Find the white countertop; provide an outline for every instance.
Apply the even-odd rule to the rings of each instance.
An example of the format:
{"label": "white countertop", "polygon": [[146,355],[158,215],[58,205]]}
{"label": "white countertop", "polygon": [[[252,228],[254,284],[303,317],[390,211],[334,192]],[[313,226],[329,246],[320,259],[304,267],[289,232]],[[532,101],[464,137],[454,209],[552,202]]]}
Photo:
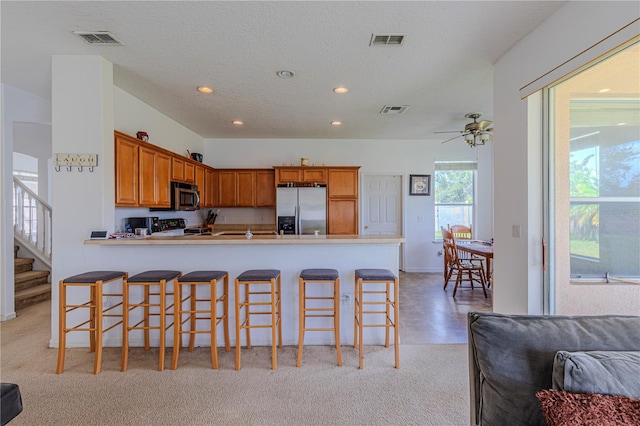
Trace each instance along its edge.
{"label": "white countertop", "polygon": [[405,242],[405,237],[397,235],[283,235],[254,235],[250,239],[243,235],[198,235],[164,236],[155,235],[144,237],[98,240],[85,240],[84,245],[119,246],[144,245],[257,245],[272,244],[281,245],[312,244],[316,245],[329,244],[384,244]]}

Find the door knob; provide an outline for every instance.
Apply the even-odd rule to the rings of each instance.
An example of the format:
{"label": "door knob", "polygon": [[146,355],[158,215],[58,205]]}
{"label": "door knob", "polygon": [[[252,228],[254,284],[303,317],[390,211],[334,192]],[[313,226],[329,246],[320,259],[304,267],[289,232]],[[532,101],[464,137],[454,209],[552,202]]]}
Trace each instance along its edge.
{"label": "door knob", "polygon": [[368,225],[365,225],[364,228],[365,230],[368,229]]}

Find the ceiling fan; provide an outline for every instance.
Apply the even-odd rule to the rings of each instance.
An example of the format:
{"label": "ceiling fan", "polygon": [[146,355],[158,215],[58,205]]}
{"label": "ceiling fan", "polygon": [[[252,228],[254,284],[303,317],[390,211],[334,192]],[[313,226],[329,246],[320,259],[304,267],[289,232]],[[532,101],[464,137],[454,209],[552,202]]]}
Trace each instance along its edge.
{"label": "ceiling fan", "polygon": [[445,143],[463,136],[465,140],[470,147],[474,147],[480,145],[484,145],[487,141],[492,140],[493,127],[491,127],[493,122],[489,120],[476,121],[483,115],[479,112],[465,114],[465,118],[473,119],[473,122],[466,124],[464,130],[458,131],[445,131],[433,132],[436,133],[461,133],[459,135],[444,141],[441,143]]}

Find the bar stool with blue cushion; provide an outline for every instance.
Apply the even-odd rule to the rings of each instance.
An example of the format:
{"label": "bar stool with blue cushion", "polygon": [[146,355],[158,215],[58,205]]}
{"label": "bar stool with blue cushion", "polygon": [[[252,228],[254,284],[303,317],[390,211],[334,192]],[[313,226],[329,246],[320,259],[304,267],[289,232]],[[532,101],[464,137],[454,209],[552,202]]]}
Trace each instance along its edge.
{"label": "bar stool with blue cushion", "polygon": [[[174,303],[167,305],[167,298],[174,295],[167,291],[167,283],[177,280],[181,275],[181,271],[169,270],[150,270],[135,275],[123,281],[123,324],[122,361],[121,371],[126,371],[128,362],[129,332],[133,330],[144,330],[144,347],[147,352],[150,348],[150,330],[159,330],[159,353],[158,370],[162,371],[164,367],[166,331],[174,325],[173,321],[167,325],[167,317],[172,319]],[[143,299],[136,303],[131,302],[129,291],[134,286],[143,286]],[[143,309],[142,319],[133,325],[129,324],[132,312],[139,308]],[[158,325],[151,325],[150,317],[159,317]],[[157,303],[153,299],[157,299]]]}
{"label": "bar stool with blue cushion", "polygon": [[[271,269],[246,270],[235,279],[235,307],[236,329],[236,371],[241,369],[241,344],[240,337],[242,328],[246,333],[247,349],[251,349],[250,329],[255,328],[271,328],[272,358],[272,369],[276,370],[277,364],[276,337],[278,342],[278,347],[282,348],[281,299],[281,275],[279,270]],[[270,322],[266,324],[262,322],[255,324],[251,323],[251,315],[267,315],[271,317]],[[269,285],[268,291],[255,291],[257,285]],[[241,287],[244,287],[244,297],[241,297]],[[244,309],[244,319],[241,319],[241,314]],[[257,311],[251,309],[257,307]]]}
{"label": "bar stool with blue cushion", "polygon": [[[212,369],[218,369],[217,341],[217,326],[222,323],[223,327],[225,346],[225,351],[230,352],[228,317],[228,273],[224,271],[217,271],[194,271],[180,277],[177,281],[174,292],[174,300],[179,301],[174,308],[174,345],[171,369],[177,369],[179,351],[181,346],[183,334],[189,334],[189,352],[193,351],[195,344],[195,334],[210,334],[211,355]],[[207,298],[202,295],[198,299],[197,287],[209,286],[209,297]],[[205,320],[209,322],[209,329],[197,329],[197,320]],[[189,293],[183,298],[182,294],[183,286],[189,286]],[[222,289],[219,296],[217,290],[218,284],[222,279]],[[218,310],[218,304],[222,305],[221,313]],[[187,331],[182,326],[189,323]],[[188,301],[188,309],[183,305]]]}
{"label": "bar stool with blue cushion", "polygon": [[[90,351],[95,352],[94,361],[94,374],[98,374],[101,370],[103,338],[104,333],[123,323],[122,318],[122,292],[104,293],[104,285],[120,279],[126,280],[127,273],[120,271],[91,271],[69,277],[59,281],[59,344],[57,368],[57,374],[63,373],[64,367],[66,340],[66,334],[75,331],[88,331],[90,339]],[[89,300],[84,302],[71,304],[67,299],[67,291],[68,287],[89,287]],[[67,327],[67,314],[78,309],[88,309],[88,319],[72,327]],[[115,297],[121,300],[105,307],[103,299],[107,297]],[[110,317],[118,318],[116,322],[104,329],[103,320]],[[120,306],[120,312],[110,312]]]}
{"label": "bar stool with blue cushion", "polygon": [[[337,365],[342,367],[342,359],[340,341],[340,318],[339,314],[340,296],[340,285],[339,272],[335,269],[305,269],[301,271],[299,278],[299,342],[297,362],[297,366],[301,367],[304,341],[305,331],[333,331],[336,343],[337,357]],[[315,284],[325,285],[329,283],[333,287],[331,296],[309,296],[307,293],[307,285],[312,283]],[[307,327],[307,318],[333,318],[333,327]],[[326,306],[319,301],[332,301],[331,306]],[[312,302],[307,306],[307,301]]]}
{"label": "bar stool with blue cushion", "polygon": [[[389,337],[390,329],[394,328],[395,362],[395,368],[399,368],[399,314],[398,277],[388,269],[357,269],[355,273],[354,322],[354,347],[359,349],[359,368],[363,368],[363,334],[364,328],[377,327],[385,327],[385,347],[389,347]],[[384,322],[365,323],[363,315],[383,315],[385,318]],[[375,309],[375,307],[383,306],[385,310]],[[363,290],[366,284],[370,290]],[[381,284],[384,284],[384,289],[380,290]],[[366,310],[369,305],[372,310]],[[390,316],[393,308],[393,318]],[[390,289],[393,284],[393,293]],[[383,300],[378,296],[384,296]]]}

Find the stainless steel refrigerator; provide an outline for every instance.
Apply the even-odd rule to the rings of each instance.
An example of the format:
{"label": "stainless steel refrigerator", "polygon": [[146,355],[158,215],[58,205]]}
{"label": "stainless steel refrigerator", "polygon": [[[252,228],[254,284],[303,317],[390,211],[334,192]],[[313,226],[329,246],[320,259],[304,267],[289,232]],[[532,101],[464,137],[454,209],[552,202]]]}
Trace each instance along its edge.
{"label": "stainless steel refrigerator", "polygon": [[277,229],[285,234],[313,234],[317,231],[318,235],[325,235],[327,230],[326,221],[327,214],[326,203],[326,187],[277,187],[276,205]]}

